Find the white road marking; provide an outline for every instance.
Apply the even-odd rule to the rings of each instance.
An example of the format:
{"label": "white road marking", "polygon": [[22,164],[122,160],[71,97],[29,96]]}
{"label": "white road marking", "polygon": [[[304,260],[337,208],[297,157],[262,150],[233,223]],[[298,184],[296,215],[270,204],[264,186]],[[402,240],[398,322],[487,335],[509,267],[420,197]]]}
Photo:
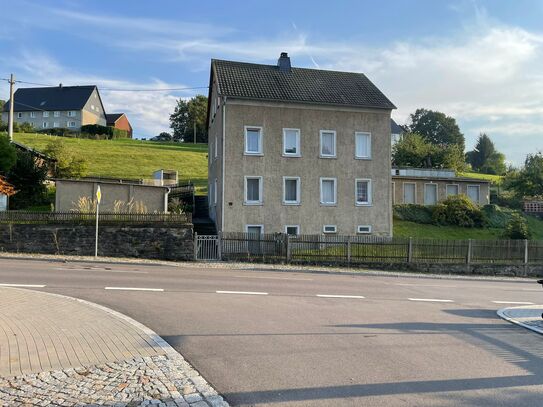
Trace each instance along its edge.
{"label": "white road marking", "polygon": [[512,301],[492,301],[493,303],[498,304],[508,304],[525,305],[534,305],[534,303],[532,302],[513,301]]}
{"label": "white road marking", "polygon": [[366,298],[364,296],[350,295],[336,295],[320,294],[315,295],[318,297],[327,298],[338,298],[357,299],[362,299]]}
{"label": "white road marking", "polygon": [[60,271],[79,271],[100,272],[120,273],[124,273],[146,274],[149,273],[145,271],[125,270],[116,270],[96,269],[74,268],[55,268],[55,270]]}
{"label": "white road marking", "polygon": [[251,295],[268,295],[268,293],[266,292],[253,292],[235,291],[216,291],[217,294],[232,294]]}
{"label": "white road marking", "polygon": [[448,303],[453,302],[453,300],[443,299],[435,299],[417,298],[409,298],[407,299],[411,301],[428,302],[444,302]]}
{"label": "white road marking", "polygon": [[411,286],[430,287],[439,287],[450,288],[454,288],[457,286],[451,285],[447,285],[429,284],[421,284],[403,283],[395,283],[395,285],[402,286]]}
{"label": "white road marking", "polygon": [[146,291],[159,292],[163,292],[164,290],[165,289],[157,288],[148,288],[128,287],[104,287],[105,290],[117,290],[136,291]]}
{"label": "white road marking", "polygon": [[4,284],[0,284],[1,287],[18,287],[35,288],[42,288],[46,287],[46,285],[28,284],[18,284],[2,283]]}
{"label": "white road marking", "polygon": [[247,276],[237,275],[233,277],[240,278],[246,278],[265,279],[269,279],[286,280],[290,280],[309,281],[313,281],[313,279],[309,278],[305,278],[285,277],[276,277],[256,276]]}

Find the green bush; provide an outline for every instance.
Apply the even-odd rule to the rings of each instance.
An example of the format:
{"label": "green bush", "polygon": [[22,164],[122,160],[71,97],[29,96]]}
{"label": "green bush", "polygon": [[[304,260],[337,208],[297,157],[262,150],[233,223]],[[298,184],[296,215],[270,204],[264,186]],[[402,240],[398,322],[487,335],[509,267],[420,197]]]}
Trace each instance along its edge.
{"label": "green bush", "polygon": [[112,130],[112,139],[118,139],[129,138],[128,131],[111,127],[110,127]]}
{"label": "green bush", "polygon": [[396,219],[408,221],[425,224],[432,224],[432,216],[433,208],[428,206],[411,204],[400,204],[394,206],[393,210],[394,216]]}
{"label": "green bush", "polygon": [[448,225],[464,227],[482,227],[485,223],[485,218],[482,209],[476,205],[465,195],[457,195],[449,197],[444,201],[434,207],[432,218],[434,224],[441,225]]}
{"label": "green bush", "polygon": [[506,226],[502,237],[508,239],[529,239],[531,236],[531,232],[528,226],[527,220],[521,215],[517,213],[514,213],[509,221]]}
{"label": "green bush", "polygon": [[58,127],[60,128],[42,129],[38,130],[37,133],[63,137],[75,137],[77,136],[77,132],[70,130],[66,128],[62,128]]}
{"label": "green bush", "polygon": [[81,133],[85,133],[93,135],[103,135],[112,136],[113,132],[111,127],[103,126],[95,124],[91,124],[93,125],[85,125],[81,126]]}

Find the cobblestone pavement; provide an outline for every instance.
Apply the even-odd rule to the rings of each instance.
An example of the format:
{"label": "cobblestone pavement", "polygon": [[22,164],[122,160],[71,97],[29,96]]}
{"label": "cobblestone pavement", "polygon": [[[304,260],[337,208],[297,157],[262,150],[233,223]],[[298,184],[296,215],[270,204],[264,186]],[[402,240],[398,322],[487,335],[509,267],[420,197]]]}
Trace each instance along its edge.
{"label": "cobblestone pavement", "polygon": [[542,316],[543,312],[543,305],[526,305],[528,306],[513,307],[501,309],[498,311],[498,315],[504,319],[539,333],[543,335],[543,320]]}
{"label": "cobblestone pavement", "polygon": [[228,406],[221,396],[172,348],[157,335],[142,325],[121,314],[103,307],[83,301],[41,292],[0,287],[0,406],[143,406],[147,405],[170,406]]}

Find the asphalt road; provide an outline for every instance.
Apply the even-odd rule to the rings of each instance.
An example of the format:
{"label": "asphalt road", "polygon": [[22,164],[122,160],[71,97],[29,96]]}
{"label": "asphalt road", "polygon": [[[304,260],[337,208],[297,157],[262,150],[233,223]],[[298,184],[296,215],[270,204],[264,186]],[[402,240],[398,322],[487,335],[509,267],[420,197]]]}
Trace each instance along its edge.
{"label": "asphalt road", "polygon": [[[102,265],[0,259],[0,284],[28,284],[45,286],[32,288],[81,298],[107,306],[128,315],[153,329],[181,353],[234,405],[357,406],[543,406],[543,337],[499,319],[495,311],[514,302],[543,303],[543,289],[533,281],[515,281],[439,279],[403,277],[335,275],[249,270],[182,268],[162,266]],[[143,291],[126,288],[152,289]]]}

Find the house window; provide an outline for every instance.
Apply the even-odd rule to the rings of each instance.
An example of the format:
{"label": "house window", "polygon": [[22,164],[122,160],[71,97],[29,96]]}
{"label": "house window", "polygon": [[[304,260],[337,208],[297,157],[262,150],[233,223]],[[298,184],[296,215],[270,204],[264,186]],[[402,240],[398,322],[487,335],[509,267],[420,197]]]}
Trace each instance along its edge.
{"label": "house window", "polygon": [[371,180],[367,179],[355,179],[355,195],[356,199],[355,204],[359,206],[364,206],[371,205]]}
{"label": "house window", "polygon": [[91,105],[91,110],[94,110],[95,108],[95,106],[93,105]]}
{"label": "house window", "polygon": [[17,114],[17,118],[22,118],[23,117],[23,113],[22,112],[18,112]]}
{"label": "house window", "polygon": [[301,156],[300,151],[300,129],[292,129],[284,128],[283,131],[283,156],[299,157]]}
{"label": "house window", "polygon": [[286,225],[285,228],[285,233],[290,236],[298,236],[300,228],[299,225]]}
{"label": "house window", "polygon": [[334,178],[320,178],[320,203],[323,205],[336,205],[337,201],[337,180]]}
{"label": "house window", "polygon": [[357,228],[357,233],[360,234],[371,234],[372,229],[371,225],[358,225]]}
{"label": "house window", "polygon": [[437,203],[437,184],[425,184],[424,187],[424,204],[427,205],[436,205]]}
{"label": "house window", "polygon": [[355,157],[359,159],[371,159],[371,133],[365,132],[355,132]]}
{"label": "house window", "polygon": [[263,201],[262,198],[263,193],[262,178],[261,176],[245,176],[245,205],[261,205]]}
{"label": "house window", "polygon": [[263,150],[262,147],[262,127],[245,126],[245,154],[250,155],[262,155]]}
{"label": "house window", "polygon": [[255,235],[259,236],[263,234],[264,229],[263,225],[246,225],[246,232],[250,235]]}
{"label": "house window", "polygon": [[42,124],[42,128],[47,128],[48,126],[48,122],[43,122]]}
{"label": "house window", "polygon": [[96,107],[95,111],[96,109],[96,112],[98,112],[100,111],[99,107]]}
{"label": "house window", "polygon": [[60,111],[54,111],[54,117],[60,117]]}
{"label": "house window", "polygon": [[76,112],[74,111],[68,111],[68,117],[74,117],[76,116]]}
{"label": "house window", "polygon": [[397,202],[394,201],[396,201],[395,196],[396,195],[395,192],[395,182],[391,182],[391,191],[392,203],[393,205]]}
{"label": "house window", "polygon": [[406,204],[416,204],[416,184],[414,183],[403,183],[403,203]]}
{"label": "house window", "polygon": [[34,112],[30,112],[30,118],[35,118],[36,117],[36,113]]}
{"label": "house window", "polygon": [[473,203],[479,204],[480,200],[480,186],[478,185],[468,185],[467,188],[467,194],[470,199]]}
{"label": "house window", "polygon": [[323,225],[323,233],[336,233],[337,231],[337,226],[335,225]]}
{"label": "house window", "polygon": [[74,121],[71,121],[67,122],[67,127],[76,127],[76,122]]}
{"label": "house window", "polygon": [[54,122],[53,125],[53,127],[58,128],[59,126],[59,122]]}
{"label": "house window", "polygon": [[446,195],[447,197],[457,195],[459,194],[459,185],[455,184],[448,184],[450,185],[446,185]]}
{"label": "house window", "polygon": [[43,113],[43,117],[49,117],[49,113],[50,112],[46,111],[41,112]]}
{"label": "house window", "polygon": [[213,190],[213,202],[215,206],[217,203],[217,179],[214,179]]}
{"label": "house window", "polygon": [[336,131],[322,130],[320,132],[320,158],[332,158],[336,157]]}
{"label": "house window", "polygon": [[283,177],[283,203],[289,205],[300,205],[300,177]]}

